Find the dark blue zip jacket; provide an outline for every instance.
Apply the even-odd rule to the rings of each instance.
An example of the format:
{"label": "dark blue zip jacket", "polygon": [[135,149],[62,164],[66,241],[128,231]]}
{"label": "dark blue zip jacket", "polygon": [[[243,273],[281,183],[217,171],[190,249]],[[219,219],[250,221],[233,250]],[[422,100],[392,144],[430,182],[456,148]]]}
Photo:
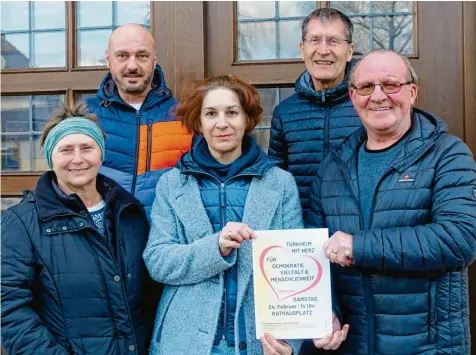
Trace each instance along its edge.
{"label": "dark blue zip jacket", "polygon": [[[82,354],[110,355],[125,354],[146,354],[158,297],[156,283],[153,287],[142,259],[142,253],[146,245],[149,227],[144,211],[139,202],[112,180],[98,174],[98,189],[106,203],[107,236],[102,236],[89,216],[86,208],[77,195],[61,196],[55,192],[52,182],[55,173],[47,172],[39,180],[35,192],[26,192],[24,201],[6,211],[2,216],[1,302],[2,328],[2,343],[9,354]],[[145,293],[146,284],[151,285]]]}
{"label": "dark blue zip jacket", "polygon": [[272,119],[268,154],[284,161],[280,166],[291,173],[295,178],[298,188],[304,217],[306,217],[310,187],[321,163],[325,157],[333,148],[337,148],[345,138],[361,126],[361,122],[354,109],[348,94],[348,75],[355,62],[354,60],[346,66],[346,77],[338,86],[322,91],[314,90],[310,74],[306,71],[296,80],[295,87],[296,93],[282,102],[275,108]]}
{"label": "dark blue zip jacket", "polygon": [[[225,166],[217,162],[209,152],[204,137],[198,137],[195,141],[191,151],[182,157],[177,166],[183,174],[190,174],[196,177],[199,185],[202,201],[215,233],[220,231],[229,222],[242,222],[243,213],[250,184],[253,177],[261,176],[270,168],[278,164],[278,160],[267,157],[261,147],[249,136],[243,137],[242,156],[229,166]],[[225,291],[222,311],[216,335],[215,345],[225,336],[229,346],[234,346],[234,323],[236,311],[237,291],[237,272],[239,260],[225,273]],[[239,314],[239,325],[240,343],[246,342],[244,316]],[[222,169],[221,174],[216,171]],[[228,258],[232,259],[231,253]]]}
{"label": "dark blue zip jacket", "polygon": [[109,72],[103,80],[96,96],[87,100],[88,108],[98,116],[100,125],[107,135],[105,160],[101,169],[101,173],[113,179],[138,199],[144,206],[148,215],[155,196],[155,187],[161,175],[166,171],[174,166],[181,155],[189,150],[191,142],[191,137],[176,119],[173,114],[173,109],[176,103],[171,91],[167,88],[161,68],[156,66],[152,82],[152,88],[139,110],[137,110],[123,101]]}
{"label": "dark blue zip jacket", "polygon": [[368,231],[364,230],[359,207],[357,161],[359,147],[366,141],[365,129],[361,129],[348,138],[338,152],[334,151],[324,161],[312,186],[307,223],[315,227],[328,227],[330,235],[339,230],[353,235],[353,253],[354,263],[352,267],[335,267],[340,304],[344,322],[350,324],[349,334],[339,353],[344,354],[380,355],[391,354],[441,354],[468,355],[470,351],[467,268],[476,258],[476,164],[469,149],[460,139],[447,133],[446,123],[427,112],[415,108],[412,121],[412,127],[405,144],[376,187]]}

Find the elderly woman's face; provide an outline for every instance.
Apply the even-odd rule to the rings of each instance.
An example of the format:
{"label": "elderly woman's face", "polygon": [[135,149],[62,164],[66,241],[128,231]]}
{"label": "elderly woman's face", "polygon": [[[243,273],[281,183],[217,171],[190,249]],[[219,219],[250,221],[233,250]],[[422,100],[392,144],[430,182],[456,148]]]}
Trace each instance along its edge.
{"label": "elderly woman's face", "polygon": [[99,169],[102,164],[102,154],[100,149],[96,142],[89,136],[82,134],[72,134],[66,136],[59,141],[55,147],[52,154],[52,160],[53,170],[55,173],[60,187],[66,187],[74,191],[76,188],[84,188],[90,186],[95,188],[95,182]]}
{"label": "elderly woman's face", "polygon": [[246,117],[238,97],[232,90],[222,88],[218,88],[208,92],[205,96],[203,101],[200,120],[201,126],[200,130],[203,135],[214,158],[223,163],[228,163],[233,161],[241,155],[241,150],[242,140],[247,126]]}

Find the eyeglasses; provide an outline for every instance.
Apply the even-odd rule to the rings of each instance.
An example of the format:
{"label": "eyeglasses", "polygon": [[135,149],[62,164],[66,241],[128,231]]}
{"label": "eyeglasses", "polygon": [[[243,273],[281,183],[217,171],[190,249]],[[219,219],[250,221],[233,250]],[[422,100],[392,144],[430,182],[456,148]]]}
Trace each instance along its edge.
{"label": "eyeglasses", "polygon": [[304,42],[308,41],[307,42],[313,46],[318,46],[322,44],[324,42],[328,45],[326,46],[336,47],[343,43],[344,42],[350,43],[352,42],[341,38],[334,37],[324,40],[323,39],[318,37],[313,37],[315,38],[306,39],[308,38],[302,38],[303,43]]}
{"label": "eyeglasses", "polygon": [[358,84],[352,86],[360,96],[367,96],[371,95],[374,91],[376,86],[380,86],[382,91],[386,94],[391,94],[398,93],[403,85],[413,84],[413,81],[409,81],[407,82],[401,83],[397,81],[389,81],[378,84],[370,83]]}

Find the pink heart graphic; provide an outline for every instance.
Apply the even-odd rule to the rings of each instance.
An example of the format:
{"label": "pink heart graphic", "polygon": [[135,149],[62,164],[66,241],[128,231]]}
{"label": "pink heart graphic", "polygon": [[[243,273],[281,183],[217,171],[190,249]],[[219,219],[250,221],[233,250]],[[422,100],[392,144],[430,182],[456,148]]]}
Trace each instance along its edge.
{"label": "pink heart graphic", "polygon": [[313,282],[308,286],[289,295],[281,299],[278,293],[270,282],[269,278],[264,269],[264,263],[266,254],[273,249],[277,248],[281,248],[287,251],[289,250],[284,247],[280,246],[270,246],[263,250],[260,257],[259,263],[261,272],[266,281],[280,302],[286,299],[302,293],[316,286],[319,282],[322,276],[322,267],[318,260],[311,256],[307,255],[302,256],[309,258],[315,262],[317,269],[317,275]]}

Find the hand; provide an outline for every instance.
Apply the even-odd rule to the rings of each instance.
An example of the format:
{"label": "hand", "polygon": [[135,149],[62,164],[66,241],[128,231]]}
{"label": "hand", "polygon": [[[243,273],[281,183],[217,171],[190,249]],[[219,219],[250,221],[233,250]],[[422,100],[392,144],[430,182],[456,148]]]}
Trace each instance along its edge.
{"label": "hand", "polygon": [[291,355],[293,351],[292,347],[289,344],[282,340],[278,340],[273,337],[270,333],[265,332],[264,336],[261,336],[260,339],[262,344],[264,355]]}
{"label": "hand", "polygon": [[341,330],[340,322],[336,315],[333,312],[333,333],[323,338],[317,339],[313,339],[313,342],[316,348],[322,348],[326,350],[334,350],[338,349],[342,342],[346,339],[349,328],[348,324],[344,325]]}
{"label": "hand", "polygon": [[256,238],[256,235],[252,229],[248,225],[244,223],[232,222],[228,222],[225,226],[220,233],[219,238],[219,246],[220,252],[222,256],[228,256],[233,249],[240,248],[242,242],[245,241]]}
{"label": "hand", "polygon": [[325,255],[331,262],[340,264],[342,266],[351,266],[353,263],[353,236],[349,234],[343,232],[337,231],[324,243],[323,248]]}

